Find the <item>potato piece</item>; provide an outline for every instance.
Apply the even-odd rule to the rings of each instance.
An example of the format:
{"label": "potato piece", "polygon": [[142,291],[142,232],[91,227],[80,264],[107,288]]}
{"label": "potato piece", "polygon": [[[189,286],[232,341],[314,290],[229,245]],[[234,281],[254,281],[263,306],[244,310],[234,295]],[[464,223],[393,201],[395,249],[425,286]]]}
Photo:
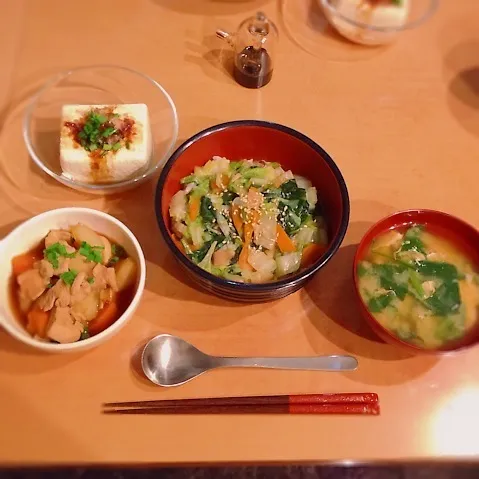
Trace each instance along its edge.
{"label": "potato piece", "polygon": [[92,246],[104,247],[104,246],[100,236],[90,228],[82,224],[78,224],[71,227],[71,232],[74,238],[75,242],[79,245],[83,242],[85,242]]}
{"label": "potato piece", "polygon": [[84,256],[77,254],[76,256],[70,259],[69,264],[69,268],[78,272],[78,273],[83,272],[87,274],[87,276],[92,276],[92,271],[96,263],[86,260]]}
{"label": "potato piece", "polygon": [[137,267],[135,261],[129,257],[119,261],[115,266],[115,270],[118,289],[120,291],[124,290],[136,282]]}
{"label": "potato piece", "polygon": [[81,317],[85,321],[90,321],[96,317],[98,313],[100,304],[98,292],[92,292],[84,299],[76,303],[72,306],[72,314],[76,317]]}

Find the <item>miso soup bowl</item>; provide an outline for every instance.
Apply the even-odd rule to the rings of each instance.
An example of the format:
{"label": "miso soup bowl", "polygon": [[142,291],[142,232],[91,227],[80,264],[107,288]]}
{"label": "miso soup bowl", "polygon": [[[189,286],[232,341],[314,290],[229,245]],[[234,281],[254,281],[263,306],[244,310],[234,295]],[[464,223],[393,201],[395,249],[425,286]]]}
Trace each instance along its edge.
{"label": "miso soup bowl", "polygon": [[[226,299],[245,302],[263,302],[282,298],[298,290],[316,273],[327,264],[340,247],[348,227],[350,206],[346,184],[338,167],[326,151],[308,137],[288,127],[269,122],[252,120],[242,120],[217,125],[200,132],[184,142],[175,152],[167,162],[159,178],[156,194],[156,215],[160,230],[169,249],[178,261],[182,271],[192,279],[198,286]],[[202,166],[215,155],[225,157],[231,160],[253,159],[280,163],[284,169],[308,178],[317,189],[328,231],[329,242],[326,252],[309,267],[279,280],[261,284],[250,284],[231,281],[216,276],[205,271],[192,262],[176,245],[169,218],[169,207],[172,196],[181,188],[180,180],[191,173],[196,166]]]}
{"label": "miso soup bowl", "polygon": [[[118,333],[125,324],[132,318],[144,291],[146,272],[145,258],[139,243],[133,234],[124,224],[114,217],[103,212],[87,208],[71,207],[48,211],[31,218],[20,225],[0,241],[0,256],[2,260],[2,267],[0,273],[0,326],[13,337],[21,342],[38,350],[49,352],[73,352],[87,349],[100,345]],[[50,343],[39,340],[31,336],[16,316],[11,306],[9,285],[12,272],[11,260],[14,256],[24,253],[39,244],[51,229],[61,229],[80,222],[90,227],[95,231],[110,238],[125,247],[126,251],[136,262],[138,269],[136,291],[130,304],[124,313],[109,327],[100,333],[87,339],[72,343],[62,344]]]}
{"label": "miso soup bowl", "polygon": [[354,259],[353,274],[355,289],[361,312],[364,318],[377,335],[385,342],[405,349],[412,353],[433,354],[442,354],[470,347],[479,343],[479,326],[475,327],[463,338],[438,349],[427,349],[409,343],[400,339],[381,325],[369,311],[360,294],[359,285],[359,280],[357,272],[358,264],[365,259],[372,242],[380,235],[390,230],[410,226],[416,224],[423,224],[433,233],[451,242],[471,260],[472,264],[479,268],[479,231],[472,226],[457,217],[435,210],[418,209],[398,212],[382,219],[372,226],[359,243]]}

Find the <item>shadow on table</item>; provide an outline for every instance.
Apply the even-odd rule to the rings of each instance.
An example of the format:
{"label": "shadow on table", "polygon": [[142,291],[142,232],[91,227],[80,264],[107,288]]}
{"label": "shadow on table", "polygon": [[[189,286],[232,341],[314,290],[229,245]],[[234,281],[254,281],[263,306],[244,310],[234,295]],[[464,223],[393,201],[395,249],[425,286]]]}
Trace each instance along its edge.
{"label": "shadow on table", "polygon": [[246,13],[253,9],[257,9],[268,3],[271,3],[271,0],[150,0],[155,4],[161,7],[169,9],[180,13],[193,14],[208,16],[215,15],[232,15],[244,12]]}
{"label": "shadow on table", "polygon": [[445,60],[446,64],[454,67],[455,73],[448,85],[447,98],[448,106],[454,117],[465,130],[478,138],[479,134],[479,59],[476,54],[479,48],[479,40],[477,42],[459,45],[450,51]]}
{"label": "shadow on table", "polygon": [[[317,274],[301,293],[305,311],[307,311],[309,321],[304,323],[307,338],[319,354],[323,347],[323,337],[343,350],[357,357],[360,364],[359,369],[353,373],[345,373],[348,377],[361,383],[374,384],[393,384],[406,382],[430,369],[439,360],[431,356],[414,356],[403,350],[385,343],[375,335],[362,316],[355,293],[352,274],[354,257],[358,244],[353,244],[342,247],[323,270]],[[350,223],[349,237],[363,236],[371,224],[367,222]],[[320,332],[320,336],[314,333],[311,328]]]}
{"label": "shadow on table", "polygon": [[226,82],[231,84],[235,83],[232,75],[234,60],[234,53],[231,47],[217,38],[213,31],[220,26],[211,25],[211,33],[205,33],[202,39],[196,40],[193,39],[186,41],[186,45],[188,53],[184,56],[184,61],[198,65],[206,76],[222,83]]}

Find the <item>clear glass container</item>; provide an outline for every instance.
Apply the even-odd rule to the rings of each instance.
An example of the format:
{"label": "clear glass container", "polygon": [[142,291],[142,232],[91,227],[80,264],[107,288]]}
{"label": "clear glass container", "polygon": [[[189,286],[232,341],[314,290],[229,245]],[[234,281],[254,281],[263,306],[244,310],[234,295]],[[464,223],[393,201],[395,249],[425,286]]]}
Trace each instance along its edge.
{"label": "clear glass container", "polygon": [[247,18],[240,24],[236,33],[231,34],[222,30],[217,30],[217,36],[228,41],[234,50],[234,60],[233,75],[237,83],[247,88],[261,88],[270,82],[273,74],[274,62],[278,39],[278,30],[274,23],[266,17],[264,13],[258,12],[255,16]]}
{"label": "clear glass container", "polygon": [[[166,161],[174,149],[178,134],[178,118],[175,106],[170,96],[162,86],[149,76],[126,67],[107,65],[99,65],[79,68],[63,72],[48,81],[33,97],[27,107],[23,125],[23,136],[28,151],[35,164],[44,172],[64,185],[74,189],[92,194],[108,194],[119,193],[138,186],[151,177]],[[63,176],[60,161],[60,135],[62,106],[66,104],[99,105],[122,104],[142,103],[147,105],[152,136],[152,154],[148,166],[135,176],[119,182],[98,184],[75,181]]]}
{"label": "clear glass container", "polygon": [[385,1],[371,0],[317,0],[330,24],[343,36],[352,42],[367,45],[382,45],[392,42],[397,36],[402,31],[414,28],[422,24],[434,13],[438,6],[440,0],[399,0],[389,4]]}

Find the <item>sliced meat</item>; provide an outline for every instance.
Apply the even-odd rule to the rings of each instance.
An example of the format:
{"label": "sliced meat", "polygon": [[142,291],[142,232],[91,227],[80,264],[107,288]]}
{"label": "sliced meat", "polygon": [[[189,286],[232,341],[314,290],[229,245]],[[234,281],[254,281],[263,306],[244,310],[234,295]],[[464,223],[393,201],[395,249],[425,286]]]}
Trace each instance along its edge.
{"label": "sliced meat", "polygon": [[227,245],[217,250],[213,255],[213,265],[220,267],[229,265],[235,254],[235,250],[231,245]]}
{"label": "sliced meat", "polygon": [[65,307],[69,306],[71,302],[71,298],[70,287],[64,281],[60,279],[51,289],[56,297],[55,305],[61,307]]}
{"label": "sliced meat", "polygon": [[53,274],[57,276],[68,271],[70,267],[70,258],[66,258],[61,256],[58,259],[58,264],[59,264],[58,268],[57,268],[53,270]]}
{"label": "sliced meat", "polygon": [[92,291],[91,285],[86,280],[87,276],[85,272],[80,272],[75,279],[71,287],[71,305],[73,305],[84,300]]}
{"label": "sliced meat", "polygon": [[81,322],[75,320],[72,316],[68,307],[60,307],[56,306],[52,311],[49,324],[47,328],[47,336],[51,339],[60,343],[71,343],[79,340],[84,327]]}
{"label": "sliced meat", "polygon": [[72,239],[72,236],[70,232],[65,230],[51,230],[48,234],[45,239],[45,247],[47,248],[52,245],[59,242],[64,241],[67,243],[71,243]]}
{"label": "sliced meat", "polygon": [[172,224],[172,228],[175,234],[180,238],[182,238],[183,237],[187,230],[187,226],[182,222],[178,221],[174,221]]}
{"label": "sliced meat", "polygon": [[107,283],[107,269],[104,265],[100,264],[96,264],[96,266],[94,267],[92,272],[94,280],[92,287],[94,290],[98,291],[105,288]]}
{"label": "sliced meat", "polygon": [[54,306],[55,302],[57,298],[53,290],[53,288],[50,288],[43,294],[37,299],[36,303],[37,307],[44,311],[50,311]]}
{"label": "sliced meat", "polygon": [[112,255],[112,249],[110,241],[105,237],[101,236],[100,237],[103,245],[102,256],[102,262],[105,266],[110,260]]}
{"label": "sliced meat", "polygon": [[79,272],[75,278],[71,287],[71,294],[74,295],[80,293],[80,289],[83,282],[85,281],[86,277],[86,273],[84,272]]}
{"label": "sliced meat", "polygon": [[51,263],[44,259],[42,260],[37,262],[34,267],[38,270],[41,276],[47,280],[48,280],[52,277],[54,273],[54,269]]}
{"label": "sliced meat", "polygon": [[42,277],[38,269],[32,269],[20,274],[17,278],[17,282],[20,288],[20,294],[25,298],[32,301],[36,300],[45,290],[49,281]]}

